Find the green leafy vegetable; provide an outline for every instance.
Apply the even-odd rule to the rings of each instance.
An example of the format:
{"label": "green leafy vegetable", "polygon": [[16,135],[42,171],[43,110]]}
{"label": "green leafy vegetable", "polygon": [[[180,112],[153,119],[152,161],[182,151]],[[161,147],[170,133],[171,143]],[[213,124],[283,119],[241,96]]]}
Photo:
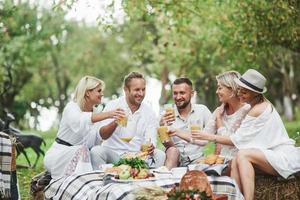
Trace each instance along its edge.
{"label": "green leafy vegetable", "polygon": [[114,163],[114,166],[119,166],[125,164],[123,165],[128,165],[132,167],[132,168],[143,169],[148,169],[149,167],[147,163],[143,160],[139,158],[132,158],[128,159],[122,158],[116,163]]}
{"label": "green leafy vegetable", "polygon": [[199,190],[179,190],[179,188],[174,188],[167,194],[168,200],[178,200],[195,199],[208,200],[212,200],[212,197],[207,195],[205,191],[200,192]]}

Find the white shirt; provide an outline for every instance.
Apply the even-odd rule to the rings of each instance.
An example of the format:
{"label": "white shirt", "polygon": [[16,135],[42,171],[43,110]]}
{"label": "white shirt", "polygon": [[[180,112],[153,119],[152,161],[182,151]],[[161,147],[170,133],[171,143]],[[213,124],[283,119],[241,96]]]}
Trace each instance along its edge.
{"label": "white shirt", "polygon": [[267,149],[269,148],[273,148],[277,146],[286,144],[291,145],[295,144],[294,140],[290,139],[288,135],[281,119],[279,115],[275,109],[270,104],[261,115],[257,117],[253,117],[248,115],[246,117],[242,122],[241,126],[237,130],[235,134],[231,135],[231,139],[234,144],[238,149],[259,148]]}
{"label": "white shirt", "polygon": [[275,109],[270,104],[260,116],[254,117],[247,115],[241,124],[239,129],[237,129],[236,133],[230,136],[231,140],[238,149],[250,149],[252,148],[261,150],[265,156],[268,161],[272,166],[282,177],[286,178],[290,175],[300,170],[300,147],[294,147],[295,141],[289,138],[283,123],[279,115]]}
{"label": "white shirt", "polygon": [[[204,131],[208,133],[220,135],[225,136],[229,136],[235,133],[235,132],[239,127],[242,121],[245,117],[246,115],[249,111],[251,107],[249,104],[245,104],[239,109],[234,113],[230,115],[227,115],[225,111],[223,115],[222,116],[222,121],[224,125],[224,127],[217,130],[216,125],[216,112],[215,110],[208,124],[205,128]],[[227,157],[231,159],[235,156],[237,152],[237,148],[235,146],[229,145],[221,145],[221,150],[220,154]]]}
{"label": "white shirt", "polygon": [[[102,145],[115,151],[120,155],[126,152],[136,152],[140,151],[141,145],[144,140],[150,137],[152,145],[156,146],[156,138],[157,134],[158,120],[153,110],[147,105],[142,102],[139,109],[136,112],[132,113],[128,105],[124,96],[117,99],[108,102],[104,110],[104,111],[108,111],[120,108],[124,109],[128,118],[127,127],[118,126],[110,137],[102,143]],[[100,128],[110,123],[114,119],[108,119],[100,122]],[[127,137],[129,136],[133,136],[133,139],[129,143],[125,142],[120,139],[122,137]]]}
{"label": "white shirt", "polygon": [[78,104],[72,101],[66,105],[66,106],[63,112],[62,117],[57,135],[57,137],[73,145],[80,145],[84,144],[89,148],[93,147],[95,144],[99,143],[99,142],[101,138],[99,132],[99,127],[96,126],[98,125],[94,125],[91,120],[92,112],[82,112]]}
{"label": "white shirt", "polygon": [[[175,122],[171,125],[176,129],[178,129],[186,131],[190,131],[190,125],[195,124],[199,125],[202,129],[206,126],[211,116],[211,112],[209,110],[205,105],[199,104],[192,104],[191,107],[191,111],[186,119],[180,116],[180,115],[177,109],[175,109],[175,116],[176,114]],[[197,145],[189,143],[182,139],[176,136],[172,137],[173,140],[175,145],[180,152],[183,159],[187,159],[187,156],[191,161],[198,158],[203,154],[202,151],[202,146]]]}
{"label": "white shirt", "polygon": [[53,179],[56,179],[64,176],[72,159],[76,156],[76,152],[84,145],[90,148],[99,143],[101,138],[99,133],[99,129],[96,125],[92,123],[91,118],[92,112],[83,112],[77,103],[70,101],[66,106],[63,112],[62,117],[57,135],[57,137],[73,145],[74,146],[67,146],[54,142],[45,155],[44,160],[44,164],[47,170],[50,172]]}

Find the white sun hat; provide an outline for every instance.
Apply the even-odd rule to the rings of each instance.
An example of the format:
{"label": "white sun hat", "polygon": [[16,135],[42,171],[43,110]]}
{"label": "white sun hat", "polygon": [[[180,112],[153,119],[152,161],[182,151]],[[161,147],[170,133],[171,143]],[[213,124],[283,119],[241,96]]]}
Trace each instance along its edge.
{"label": "white sun hat", "polygon": [[266,86],[265,88],[266,79],[262,74],[257,71],[253,69],[248,69],[238,80],[237,78],[234,80],[239,86],[255,92],[261,94],[266,92],[267,90]]}

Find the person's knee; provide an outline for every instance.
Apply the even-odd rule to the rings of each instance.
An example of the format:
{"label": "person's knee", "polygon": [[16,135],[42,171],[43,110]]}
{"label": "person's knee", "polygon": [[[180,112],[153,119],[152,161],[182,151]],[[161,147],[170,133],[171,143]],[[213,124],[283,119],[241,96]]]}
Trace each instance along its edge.
{"label": "person's knee", "polygon": [[93,147],[90,151],[92,165],[94,169],[97,169],[101,164],[105,164],[105,159],[106,158],[102,157],[106,155],[103,148],[100,146],[97,146]]}
{"label": "person's knee", "polygon": [[172,156],[170,157],[179,157],[180,153],[178,149],[175,147],[169,147],[166,151],[166,156],[168,157]]}
{"label": "person's knee", "polygon": [[163,165],[165,161],[166,157],[166,155],[164,151],[157,149],[155,149],[154,153],[154,157],[156,161],[155,166],[155,167],[159,167]]}
{"label": "person's knee", "polygon": [[101,154],[102,149],[101,146],[97,146],[93,147],[90,151],[91,157],[97,157],[98,155],[102,155]]}
{"label": "person's knee", "polygon": [[239,151],[236,156],[236,161],[237,165],[238,165],[244,161],[250,162],[253,163],[255,159],[255,152],[249,149],[244,149],[246,150],[239,150]]}

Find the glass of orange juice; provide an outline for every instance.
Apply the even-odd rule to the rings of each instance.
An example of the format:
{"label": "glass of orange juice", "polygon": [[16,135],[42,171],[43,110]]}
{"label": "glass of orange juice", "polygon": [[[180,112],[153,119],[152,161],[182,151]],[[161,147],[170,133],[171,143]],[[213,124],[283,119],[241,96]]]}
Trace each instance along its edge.
{"label": "glass of orange juice", "polygon": [[128,118],[127,116],[126,116],[122,118],[117,120],[116,123],[121,126],[126,127],[127,126]]}
{"label": "glass of orange juice", "polygon": [[149,138],[145,139],[145,140],[141,145],[141,151],[144,152],[148,152],[150,147],[151,147],[151,140],[152,139]]}
{"label": "glass of orange juice", "polygon": [[175,112],[174,108],[172,104],[165,104],[164,107],[165,112],[168,113],[172,113],[175,117]]}
{"label": "glass of orange juice", "polygon": [[196,124],[191,124],[190,127],[191,132],[196,131],[200,131],[201,129],[200,125]]}
{"label": "glass of orange juice", "polygon": [[160,139],[162,143],[168,142],[170,141],[170,137],[168,133],[168,126],[161,126],[157,128],[157,132]]}

